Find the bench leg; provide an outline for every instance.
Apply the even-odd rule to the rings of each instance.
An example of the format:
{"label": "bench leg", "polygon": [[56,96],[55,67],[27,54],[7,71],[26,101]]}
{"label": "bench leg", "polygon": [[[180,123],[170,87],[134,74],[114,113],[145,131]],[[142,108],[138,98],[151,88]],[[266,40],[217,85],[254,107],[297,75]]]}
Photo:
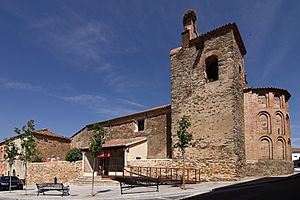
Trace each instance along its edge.
{"label": "bench leg", "polygon": [[120,186],[121,196],[123,194],[122,187],[122,183],[120,181]]}

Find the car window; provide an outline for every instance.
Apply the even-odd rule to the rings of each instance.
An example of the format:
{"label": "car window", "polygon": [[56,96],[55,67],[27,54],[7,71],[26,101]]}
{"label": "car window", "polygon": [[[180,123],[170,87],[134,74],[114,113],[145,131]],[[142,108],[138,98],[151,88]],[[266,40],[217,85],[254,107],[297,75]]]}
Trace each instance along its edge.
{"label": "car window", "polygon": [[[0,180],[5,182],[9,181],[9,176],[2,176],[4,177],[0,177]],[[19,181],[19,178],[18,177],[12,176],[11,180],[14,181]]]}
{"label": "car window", "polygon": [[7,176],[3,176],[5,177],[1,177],[1,181],[8,181],[9,179],[9,177]]}

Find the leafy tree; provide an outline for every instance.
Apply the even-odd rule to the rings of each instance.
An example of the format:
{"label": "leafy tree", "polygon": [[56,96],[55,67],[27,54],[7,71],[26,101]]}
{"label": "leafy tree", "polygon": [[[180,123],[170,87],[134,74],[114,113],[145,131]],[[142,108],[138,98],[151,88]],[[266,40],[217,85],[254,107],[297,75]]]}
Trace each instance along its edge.
{"label": "leafy tree", "polygon": [[37,152],[35,140],[34,140],[32,132],[34,131],[34,120],[29,120],[26,125],[23,126],[21,130],[17,128],[16,127],[14,131],[20,136],[21,142],[21,152],[20,159],[23,161],[25,169],[25,178],[24,176],[25,182],[25,194],[27,194],[27,176],[28,162],[32,162],[36,157],[38,152]]}
{"label": "leafy tree", "polygon": [[92,137],[90,142],[89,149],[92,153],[94,157],[93,164],[92,184],[92,188],[91,195],[94,196],[94,179],[95,165],[97,156],[101,153],[102,149],[102,145],[103,145],[105,141],[106,131],[101,125],[97,124],[95,124],[93,128],[94,136]]}
{"label": "leafy tree", "polygon": [[17,159],[18,153],[19,148],[16,146],[15,141],[14,143],[12,139],[5,139],[5,154],[4,158],[8,161],[9,167],[9,173],[10,177],[9,190],[11,193],[11,172],[12,166],[15,160]]}
{"label": "leafy tree", "polygon": [[37,152],[33,157],[31,161],[32,162],[43,162],[43,159],[39,151],[37,149]]}
{"label": "leafy tree", "polygon": [[178,139],[177,143],[175,143],[173,147],[176,148],[177,148],[181,151],[183,163],[183,167],[182,184],[182,189],[185,189],[185,156],[186,148],[192,144],[191,142],[192,140],[192,134],[186,130],[191,126],[190,118],[189,117],[184,115],[178,122],[179,126],[177,131],[177,135]]}
{"label": "leafy tree", "polygon": [[78,148],[73,148],[69,150],[66,155],[65,158],[66,161],[73,162],[80,160],[82,160],[82,153],[80,149]]}

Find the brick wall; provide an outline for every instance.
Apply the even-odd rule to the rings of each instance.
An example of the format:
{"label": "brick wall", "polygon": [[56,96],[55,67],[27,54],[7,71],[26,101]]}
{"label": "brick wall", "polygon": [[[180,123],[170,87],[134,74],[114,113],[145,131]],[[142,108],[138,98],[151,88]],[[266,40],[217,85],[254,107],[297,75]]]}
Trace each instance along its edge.
{"label": "brick wall", "polygon": [[[267,89],[249,89],[245,90],[245,109],[246,141],[246,156],[247,160],[259,160],[258,165],[262,166],[261,162],[265,160],[274,160],[267,163],[271,165],[280,166],[280,163],[286,163],[281,166],[286,166],[288,162],[290,166],[286,168],[281,167],[277,167],[277,170],[272,170],[273,172],[277,171],[276,175],[286,172],[292,173],[291,166],[292,166],[291,157],[290,123],[287,98],[285,95],[286,91],[279,89]],[[279,164],[275,164],[277,160]],[[282,161],[288,161],[286,162],[280,162]]]}

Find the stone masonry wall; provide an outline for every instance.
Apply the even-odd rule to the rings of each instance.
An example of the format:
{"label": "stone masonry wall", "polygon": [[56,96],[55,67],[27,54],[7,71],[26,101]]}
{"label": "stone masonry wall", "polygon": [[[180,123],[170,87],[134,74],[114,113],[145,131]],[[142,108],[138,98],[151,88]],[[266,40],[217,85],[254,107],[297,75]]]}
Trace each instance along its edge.
{"label": "stone masonry wall", "polygon": [[5,171],[6,173],[7,162],[5,158],[4,159],[5,149],[5,143],[3,142],[1,143],[0,144],[0,175],[6,175],[6,174]]}
{"label": "stone masonry wall", "polygon": [[[233,169],[235,168],[234,161],[230,160],[229,160],[204,159],[197,162],[191,163],[192,162],[187,162],[186,164],[186,168],[195,169],[200,169],[200,180],[203,181],[216,181],[223,180],[221,181],[230,180],[238,180],[239,178],[240,177],[236,177],[236,173]],[[128,161],[127,165],[128,169],[130,167],[146,167],[167,168],[178,168],[182,169],[183,165],[182,161],[180,160],[168,159],[150,159],[146,160],[134,160]]]}
{"label": "stone masonry wall", "polygon": [[[242,56],[235,56],[234,54],[240,54],[234,39],[234,35],[232,31],[228,31],[219,36],[205,40],[203,46],[198,47],[194,46],[181,49],[178,53],[171,57],[172,107],[172,121],[173,145],[176,141],[177,121],[181,116],[186,115],[191,117],[192,127],[188,130],[193,133],[195,147],[188,147],[186,155],[191,165],[196,166],[205,166],[214,165],[214,169],[219,169],[219,173],[227,172],[228,176],[234,177],[240,175],[239,169],[244,165],[245,158],[244,149],[244,132],[243,109],[243,88],[245,84],[242,82],[241,75],[238,69],[238,63],[241,62]],[[205,59],[211,55],[215,55],[218,57],[219,73],[219,80],[212,82],[207,82],[205,75]],[[179,154],[175,151],[174,158],[178,158]],[[210,170],[208,166],[208,174]]]}
{"label": "stone masonry wall", "polygon": [[35,135],[35,141],[37,145],[37,148],[40,153],[40,154],[42,157],[43,161],[48,161],[52,158],[55,158],[55,160],[64,160],[66,153],[69,151],[70,147],[70,141],[66,141],[62,139],[49,137],[43,136]]}
{"label": "stone masonry wall", "polygon": [[290,161],[268,160],[257,160],[259,161],[250,162],[248,161],[244,169],[245,176],[251,177],[251,176],[255,177],[262,176],[268,176],[281,175],[285,175],[292,174],[294,170],[293,165]]}
{"label": "stone masonry wall", "polygon": [[[145,119],[145,127],[144,131],[137,131],[136,125],[136,121],[141,118],[141,117],[134,117],[127,119],[115,124],[114,125],[113,121],[110,127],[106,126],[108,133],[108,139],[117,139],[121,138],[124,139],[138,137],[148,137],[148,158],[168,158],[170,155],[171,144],[170,137],[170,113],[164,113],[153,115],[143,115],[142,119]],[[88,148],[89,141],[93,134],[88,128],[86,128],[72,138],[71,147]]]}
{"label": "stone masonry wall", "polygon": [[71,162],[65,161],[55,161],[51,162],[31,163],[29,163],[28,170],[28,185],[30,185],[38,183],[43,183],[52,182],[54,181],[54,177],[57,177],[57,181],[60,183],[67,183],[81,176],[82,174],[82,161]]}

